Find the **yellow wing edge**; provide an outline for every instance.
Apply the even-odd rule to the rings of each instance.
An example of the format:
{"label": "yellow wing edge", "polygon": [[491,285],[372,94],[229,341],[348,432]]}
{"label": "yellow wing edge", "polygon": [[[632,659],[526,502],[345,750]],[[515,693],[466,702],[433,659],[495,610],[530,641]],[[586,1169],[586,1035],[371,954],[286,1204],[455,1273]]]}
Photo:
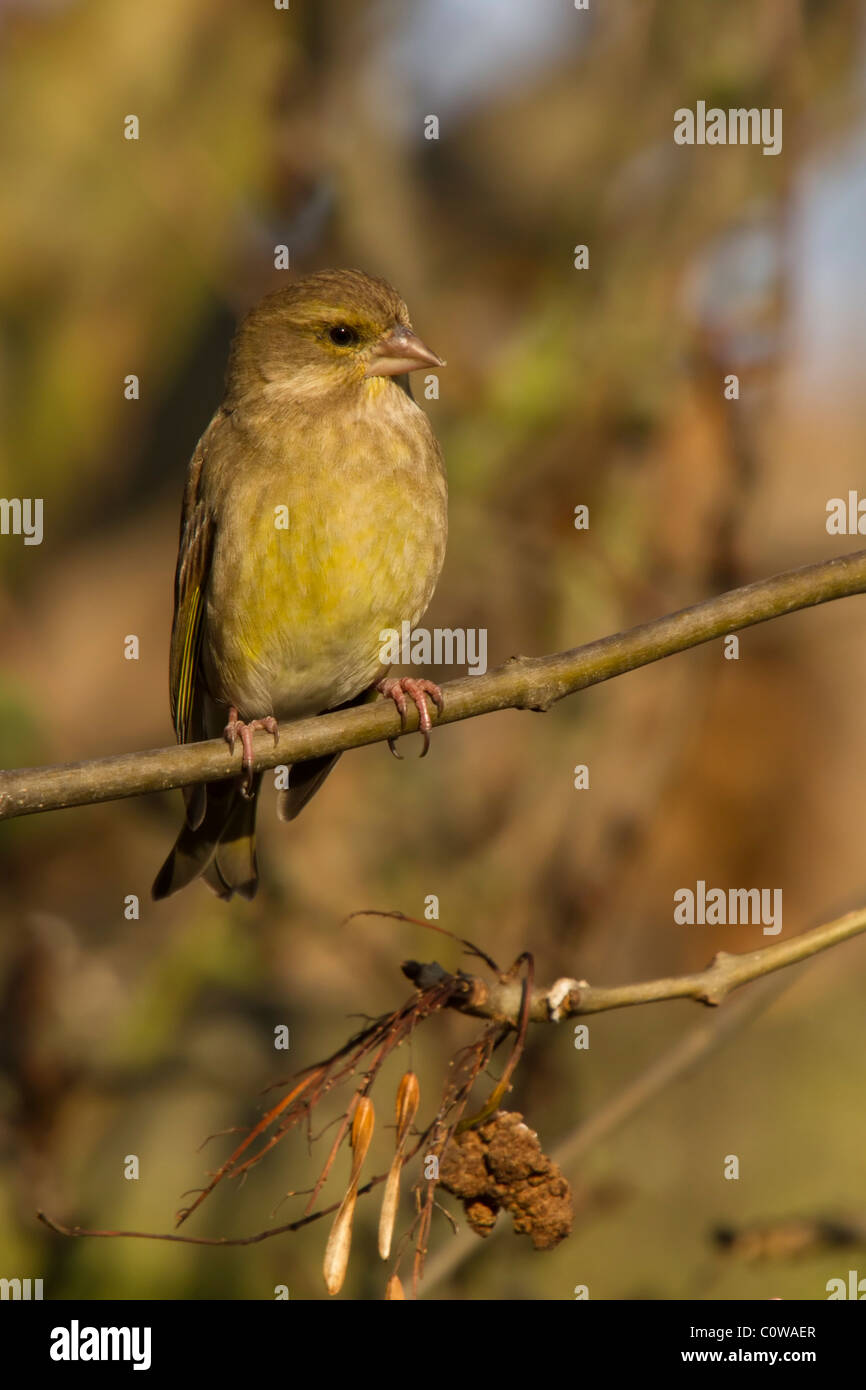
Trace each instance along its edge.
{"label": "yellow wing edge", "polygon": [[190,721],[193,709],[201,630],[202,606],[201,588],[196,587],[190,593],[185,604],[185,631],[177,687],[172,713],[178,740],[182,743],[187,741],[190,729]]}

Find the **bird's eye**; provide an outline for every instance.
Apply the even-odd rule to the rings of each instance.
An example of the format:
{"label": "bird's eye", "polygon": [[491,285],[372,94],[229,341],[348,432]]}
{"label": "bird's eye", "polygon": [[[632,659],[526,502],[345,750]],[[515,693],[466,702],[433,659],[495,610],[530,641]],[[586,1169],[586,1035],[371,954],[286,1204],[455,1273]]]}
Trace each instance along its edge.
{"label": "bird's eye", "polygon": [[346,346],[358,342],[359,336],[356,330],[350,326],[345,324],[338,324],[331,327],[327,333],[331,342],[338,346]]}

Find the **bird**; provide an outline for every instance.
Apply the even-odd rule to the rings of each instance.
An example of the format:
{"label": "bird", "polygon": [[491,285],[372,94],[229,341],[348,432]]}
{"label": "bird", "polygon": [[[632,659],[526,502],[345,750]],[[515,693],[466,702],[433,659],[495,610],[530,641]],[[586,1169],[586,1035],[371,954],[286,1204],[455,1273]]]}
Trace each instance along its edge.
{"label": "bird", "polygon": [[[253,897],[259,884],[254,833],[262,773],[255,770],[251,733],[262,728],[279,738],[278,723],[352,706],[381,695],[393,699],[404,719],[410,699],[416,706],[426,754],[431,726],[430,703],[441,712],[444,697],[432,680],[390,677],[382,659],[382,634],[417,624],[429,605],[442,567],[447,537],[447,484],[442,452],[427,416],[411,396],[410,372],[446,366],[413,330],[404,299],[385,281],[356,269],[317,271],[267,295],[244,317],[231,344],[222,401],[199,441],[188,467],[182,506],[170,652],[170,705],[177,741],[183,743],[224,736],[233,754],[239,740],[242,751],[240,776],[184,788],[185,822],[151,890],[158,901],[200,877],[222,898]],[[278,818],[292,821],[322,784],[340,754],[293,765],[277,801]]]}

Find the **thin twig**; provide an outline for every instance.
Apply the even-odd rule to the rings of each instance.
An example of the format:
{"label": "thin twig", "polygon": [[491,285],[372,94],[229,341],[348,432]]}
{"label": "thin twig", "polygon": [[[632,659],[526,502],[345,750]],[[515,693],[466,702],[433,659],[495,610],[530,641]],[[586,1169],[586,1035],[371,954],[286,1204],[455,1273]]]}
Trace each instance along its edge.
{"label": "thin twig", "polygon": [[[339,1209],[340,1201],[335,1201],[330,1205],[279,1226],[266,1229],[245,1237],[198,1237],[167,1233],[112,1229],[90,1229],[79,1226],[65,1226],[40,1210],[36,1210],[36,1218],[45,1226],[56,1233],[67,1237],[118,1238],[129,1238],[162,1241],[174,1243],[223,1247],[253,1245],[280,1235],[294,1232],[325,1217]],[[387,1174],[383,1173],[369,1180],[359,1191],[358,1195],[364,1195],[386,1180]]]}

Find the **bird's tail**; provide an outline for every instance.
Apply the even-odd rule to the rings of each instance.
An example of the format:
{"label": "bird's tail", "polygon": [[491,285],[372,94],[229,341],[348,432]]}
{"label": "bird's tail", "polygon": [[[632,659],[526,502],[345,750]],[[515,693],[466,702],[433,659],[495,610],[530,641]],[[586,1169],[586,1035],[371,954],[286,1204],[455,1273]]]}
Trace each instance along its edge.
{"label": "bird's tail", "polygon": [[277,792],[277,816],[282,821],[291,821],[298,815],[322,784],[339,759],[341,754],[338,753],[292,765],[289,771],[288,788]]}
{"label": "bird's tail", "polygon": [[195,824],[186,821],[171,852],[157,875],[152,888],[152,898],[159,900],[175,893],[199,876],[223,899],[229,899],[236,893],[250,900],[255,894],[259,883],[255,847],[255,818],[262,773],[254,777],[249,797],[242,795],[239,780],[207,784],[204,811],[197,816]]}

